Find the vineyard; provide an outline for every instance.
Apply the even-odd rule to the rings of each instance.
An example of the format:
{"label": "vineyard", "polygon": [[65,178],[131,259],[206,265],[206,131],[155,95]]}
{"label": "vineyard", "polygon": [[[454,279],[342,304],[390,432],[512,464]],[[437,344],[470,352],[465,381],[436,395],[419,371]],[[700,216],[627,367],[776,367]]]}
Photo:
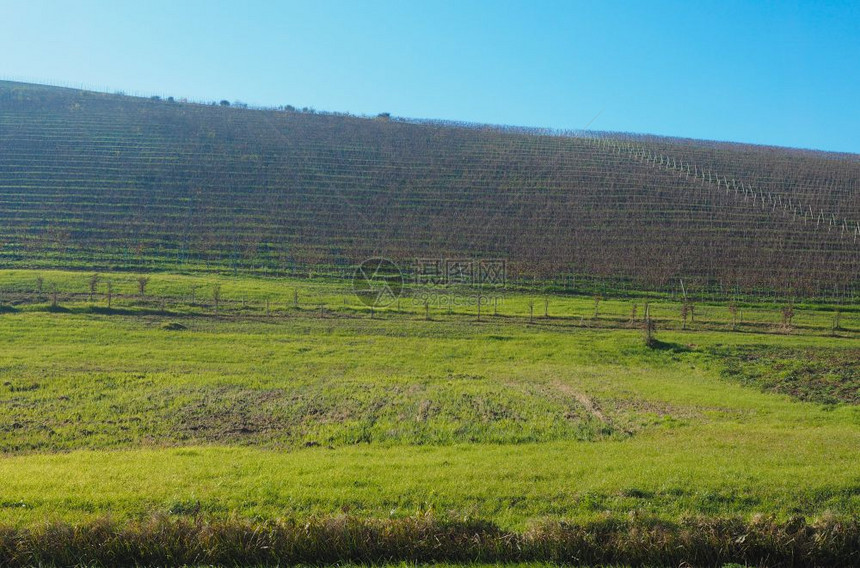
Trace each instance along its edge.
{"label": "vineyard", "polygon": [[238,271],[278,275],[347,274],[366,257],[390,257],[408,271],[416,258],[504,259],[512,282],[572,283],[597,280],[628,288],[706,290],[724,297],[746,293],[768,293],[787,298],[822,296],[853,301],[860,272],[860,157],[855,155],[596,132],[566,133],[378,117],[370,118],[292,109],[253,109],[124,96],[0,81],[0,265],[9,268],[83,268],[101,270]]}

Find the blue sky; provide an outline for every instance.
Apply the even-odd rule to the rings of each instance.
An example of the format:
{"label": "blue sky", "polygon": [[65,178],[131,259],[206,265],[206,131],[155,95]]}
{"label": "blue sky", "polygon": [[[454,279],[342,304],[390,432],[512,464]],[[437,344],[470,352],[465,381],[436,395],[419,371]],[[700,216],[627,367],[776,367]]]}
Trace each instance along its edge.
{"label": "blue sky", "polygon": [[77,1],[0,0],[0,76],[205,100],[226,99],[271,106],[286,104],[362,114],[386,112],[401,116],[571,129],[591,128],[811,148],[860,153],[860,2],[625,2],[455,1],[341,2],[317,0],[307,2]]}

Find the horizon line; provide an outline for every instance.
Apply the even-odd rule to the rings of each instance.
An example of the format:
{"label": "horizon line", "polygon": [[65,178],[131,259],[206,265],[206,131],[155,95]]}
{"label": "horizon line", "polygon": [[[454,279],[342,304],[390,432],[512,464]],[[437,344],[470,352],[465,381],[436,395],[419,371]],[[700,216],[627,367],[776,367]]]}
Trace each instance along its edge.
{"label": "horizon line", "polygon": [[[589,137],[584,135],[611,135],[619,137],[645,138],[650,137],[682,142],[696,142],[765,148],[856,157],[860,157],[860,153],[842,150],[827,150],[818,148],[747,142],[742,141],[691,137],[679,135],[626,131],[593,130],[587,129],[564,129],[553,127],[477,122],[447,118],[413,117],[399,116],[384,112],[373,114],[358,114],[347,111],[322,110],[311,107],[298,107],[288,104],[275,106],[251,104],[237,99],[232,101],[225,99],[196,99],[154,91],[144,92],[138,90],[132,91],[106,86],[99,87],[81,82],[59,81],[31,77],[0,75],[0,82],[79,91],[114,96],[151,100],[172,101],[181,104],[194,104],[204,106],[221,106],[239,110],[262,111],[281,111],[367,119],[387,118],[396,122],[412,124],[438,125],[453,128],[511,130],[515,133],[555,137]],[[229,105],[220,105],[225,100]]]}

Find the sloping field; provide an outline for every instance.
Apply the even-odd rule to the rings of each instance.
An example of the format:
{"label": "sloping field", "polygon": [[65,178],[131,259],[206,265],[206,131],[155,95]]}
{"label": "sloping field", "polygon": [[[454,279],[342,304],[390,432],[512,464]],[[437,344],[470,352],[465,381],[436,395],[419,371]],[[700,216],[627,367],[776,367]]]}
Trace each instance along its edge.
{"label": "sloping field", "polygon": [[[138,293],[134,274],[106,274],[90,298],[87,275],[73,271],[0,271],[0,319],[0,565],[174,565],[193,562],[232,565],[450,560],[467,561],[550,560],[574,565],[719,566],[730,561],[765,566],[857,566],[860,502],[857,312],[845,313],[839,331],[829,331],[830,312],[798,308],[796,328],[778,329],[773,306],[745,306],[737,332],[724,321],[724,306],[702,306],[696,320],[683,329],[676,306],[655,301],[659,345],[646,347],[640,328],[626,324],[633,300],[607,300],[597,315],[590,297],[552,297],[552,316],[529,317],[525,293],[506,293],[496,315],[477,316],[473,307],[425,314],[420,305],[369,311],[341,283],[225,276],[152,274],[145,296]],[[63,290],[55,306],[50,295],[33,290],[37,281]]]}
{"label": "sloping field", "polygon": [[661,138],[595,133],[556,135],[521,130],[274,110],[255,110],[144,99],[14,83],[0,83],[0,262],[8,266],[78,266],[127,269],[245,269],[277,273],[343,270],[371,256],[388,256],[405,267],[416,258],[506,258],[510,277],[563,281],[571,275],[621,280],[652,288],[709,286],[720,291],[768,289],[791,295],[852,295],[860,265],[860,157],[851,155]]}

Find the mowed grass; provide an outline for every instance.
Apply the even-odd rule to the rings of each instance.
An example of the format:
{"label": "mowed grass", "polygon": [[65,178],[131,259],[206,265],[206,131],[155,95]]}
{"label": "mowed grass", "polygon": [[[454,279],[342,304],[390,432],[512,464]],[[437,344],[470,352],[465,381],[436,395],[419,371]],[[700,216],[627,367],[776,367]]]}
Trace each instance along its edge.
{"label": "mowed grass", "polygon": [[82,521],[107,514],[120,519],[152,514],[234,516],[262,519],[350,513],[373,518],[408,517],[429,509],[442,516],[491,519],[505,527],[521,528],[537,518],[585,519],[634,513],[677,519],[685,515],[748,516],[761,512],[782,516],[855,515],[859,512],[856,437],[833,441],[838,429],[821,429],[804,436],[773,428],[752,434],[738,425],[732,428],[701,428],[684,435],[645,435],[636,440],[602,444],[566,442],[513,445],[474,444],[445,446],[355,447],[285,451],[219,446],[79,452],[7,457],[2,461],[2,522],[25,525],[51,519]]}
{"label": "mowed grass", "polygon": [[[215,314],[212,306],[189,299],[187,275],[153,275],[145,298],[134,298],[134,275],[109,275],[123,295],[115,312],[94,310],[85,296],[61,301],[66,311],[50,312],[44,302],[17,301],[0,319],[0,522],[23,526],[54,519],[76,522],[110,515],[120,520],[159,514],[265,519],[340,514],[377,518],[406,517],[430,510],[447,516],[489,519],[505,527],[520,528],[539,518],[584,519],[635,513],[675,519],[688,515],[859,515],[860,503],[860,407],[835,400],[828,404],[805,401],[725,376],[732,354],[759,348],[779,351],[781,357],[813,351],[845,354],[857,349],[856,338],[813,333],[782,334],[705,330],[658,330],[661,349],[645,348],[639,329],[607,329],[520,318],[438,313],[425,322],[422,311],[368,313],[337,283],[211,277],[198,285],[221,281],[224,297],[238,302]],[[0,272],[0,290],[11,297],[27,291],[33,272]],[[43,278],[76,293],[86,293],[88,274],[42,272]],[[288,307],[298,288],[302,298],[326,298],[327,312],[311,306]],[[579,310],[594,309],[591,298],[552,298]],[[281,304],[270,317],[262,316],[260,300],[271,297]],[[530,297],[511,293],[511,305],[526,305]],[[159,305],[159,293],[176,298],[165,309]]]}

